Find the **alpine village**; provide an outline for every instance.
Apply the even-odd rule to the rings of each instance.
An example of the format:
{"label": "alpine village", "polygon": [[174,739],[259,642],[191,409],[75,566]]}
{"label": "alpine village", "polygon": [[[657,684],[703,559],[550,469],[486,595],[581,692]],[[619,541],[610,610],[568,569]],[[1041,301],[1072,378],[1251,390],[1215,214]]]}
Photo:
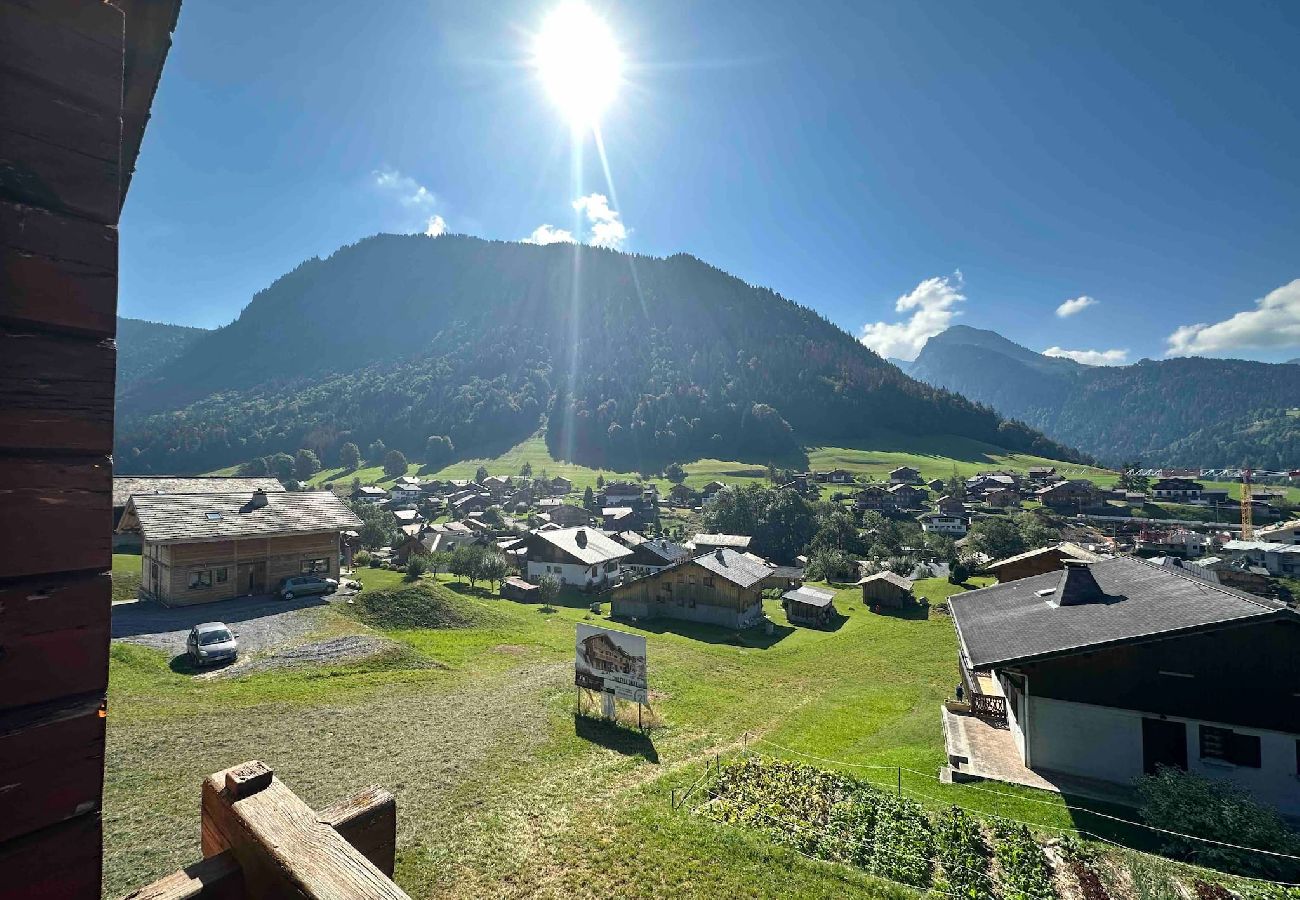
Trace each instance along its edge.
{"label": "alpine village", "polygon": [[[686,254],[628,253],[626,235],[492,240],[447,231],[439,214],[413,235],[382,228],[266,277],[230,276],[231,321],[214,329],[121,317],[132,273],[125,203],[171,152],[145,138],[183,112],[166,91],[219,64],[187,31],[213,18],[176,0],[0,1],[0,519],[0,898],[62,898],[949,897],[961,900],[1298,900],[1300,884],[1300,363],[1236,359],[1228,352],[1128,363],[1032,349],[944,317],[903,359],[854,334],[817,311]],[[588,29],[566,50],[594,80],[608,4],[565,2],[517,13],[538,25],[542,79],[551,27]],[[382,167],[373,180],[422,214],[442,207]],[[572,206],[595,229],[625,226],[590,194]],[[1241,315],[1300,306],[1298,281]],[[1056,311],[1065,324],[1094,300],[1081,296]],[[324,9],[299,9],[304,43]],[[174,321],[204,322],[176,296]],[[275,67],[239,52],[229,67]],[[241,34],[272,13],[247,9]],[[961,272],[926,290],[957,290]]]}

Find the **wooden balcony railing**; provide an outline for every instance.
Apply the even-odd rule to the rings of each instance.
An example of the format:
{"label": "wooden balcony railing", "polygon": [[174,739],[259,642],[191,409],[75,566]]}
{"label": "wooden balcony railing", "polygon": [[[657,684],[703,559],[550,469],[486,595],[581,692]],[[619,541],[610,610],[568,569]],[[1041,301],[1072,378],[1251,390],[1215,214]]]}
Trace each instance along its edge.
{"label": "wooden balcony railing", "polygon": [[369,787],[354,797],[315,813],[261,762],[253,761],[208,776],[202,787],[202,860],[131,893],[124,900],[259,900],[287,897],[315,900],[374,897],[378,900],[410,900],[391,879],[395,856],[396,804],[392,794],[381,788]]}
{"label": "wooden balcony railing", "polygon": [[976,693],[971,696],[972,711],[977,716],[1006,721],[1007,717],[1006,697]]}

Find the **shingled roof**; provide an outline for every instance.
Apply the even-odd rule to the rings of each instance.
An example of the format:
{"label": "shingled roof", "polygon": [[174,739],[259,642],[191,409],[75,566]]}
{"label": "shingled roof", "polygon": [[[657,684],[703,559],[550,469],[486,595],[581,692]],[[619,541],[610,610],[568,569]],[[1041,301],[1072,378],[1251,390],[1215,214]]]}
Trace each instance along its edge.
{"label": "shingled roof", "polygon": [[1281,603],[1203,581],[1190,575],[1134,557],[1117,557],[1030,577],[953,596],[948,601],[965,658],[972,667],[982,669],[1078,652],[1103,646],[1147,640],[1258,618],[1297,615]]}
{"label": "shingled roof", "polygon": [[226,476],[184,477],[168,476],[113,476],[113,507],[123,507],[131,496],[138,494],[185,494],[231,492],[241,492],[250,493],[259,488],[267,492],[283,492],[285,487],[273,476],[256,477]]}
{"label": "shingled roof", "polygon": [[262,537],[359,529],[364,523],[331,491],[256,493],[251,491],[196,494],[138,494],[131,497],[124,514],[123,527],[137,523],[146,542],[169,543],[228,540],[233,538]]}
{"label": "shingled roof", "polygon": [[742,588],[749,588],[771,574],[772,569],[760,560],[747,554],[738,553],[728,548],[720,548],[694,558],[694,562],[711,572],[724,578]]}
{"label": "shingled roof", "polygon": [[547,542],[586,565],[602,563],[622,558],[633,554],[632,550],[612,540],[600,531],[589,527],[574,527],[553,530],[533,532],[536,537]]}

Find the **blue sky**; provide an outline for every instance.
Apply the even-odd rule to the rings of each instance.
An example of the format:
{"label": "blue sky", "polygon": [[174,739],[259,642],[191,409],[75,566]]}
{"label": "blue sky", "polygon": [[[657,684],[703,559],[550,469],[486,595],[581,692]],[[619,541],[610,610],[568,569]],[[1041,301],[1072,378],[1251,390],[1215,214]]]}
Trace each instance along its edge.
{"label": "blue sky", "polygon": [[379,231],[424,231],[433,218],[451,231],[514,241],[544,226],[651,255],[686,252],[811,307],[890,356],[913,356],[926,336],[953,322],[994,329],[1034,349],[1087,352],[1086,361],[1123,362],[1175,352],[1283,361],[1300,355],[1300,3],[1035,3],[983,2],[715,3],[590,1],[616,34],[626,61],[626,82],[601,124],[612,186],[588,137],[575,167],[570,130],[529,66],[532,37],[555,2],[286,2],[275,0],[209,0],[184,5],[122,222],[121,313],[160,321],[213,326],[230,321],[255,293],[300,262]]}

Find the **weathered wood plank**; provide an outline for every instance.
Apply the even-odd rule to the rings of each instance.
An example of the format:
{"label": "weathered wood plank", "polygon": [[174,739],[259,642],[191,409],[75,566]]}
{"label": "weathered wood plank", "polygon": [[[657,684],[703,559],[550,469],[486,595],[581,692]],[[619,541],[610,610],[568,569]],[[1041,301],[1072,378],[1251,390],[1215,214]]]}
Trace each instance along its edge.
{"label": "weathered wood plank", "polygon": [[318,812],[320,820],[334,829],[390,879],[394,873],[397,823],[395,796],[380,786],[370,786],[349,799],[338,802]]}
{"label": "weathered wood plank", "polygon": [[0,128],[0,198],[76,214],[103,224],[117,223],[120,202],[119,165],[117,160],[104,160]]}
{"label": "weathered wood plank", "polygon": [[99,897],[101,892],[102,822],[98,812],[92,812],[15,840],[0,844],[0,900],[85,900]]}
{"label": "weathered wood plank", "polygon": [[6,80],[4,90],[0,92],[0,127],[8,131],[118,165],[120,157],[120,111],[115,107],[96,106],[80,102],[63,91],[42,82],[14,74]]}
{"label": "weathered wood plank", "polygon": [[76,451],[108,455],[112,450],[113,396],[116,352],[113,343],[0,329],[0,417],[0,450],[46,450]]}
{"label": "weathered wood plank", "polygon": [[395,900],[408,897],[390,879],[327,824],[279,780],[272,777],[266,787],[241,799],[232,799],[226,788],[226,772],[217,772],[204,781],[202,808],[202,842],[205,858],[230,849],[242,867],[249,898],[293,896],[310,897],[314,900],[347,900],[358,897]]}
{"label": "weathered wood plank", "polygon": [[118,234],[116,228],[34,206],[0,200],[0,247],[10,248],[24,254],[83,264],[88,269],[115,275],[118,259]]}
{"label": "weathered wood plank", "polygon": [[92,41],[104,44],[111,48],[120,49],[122,45],[122,12],[114,6],[103,7],[107,5],[83,0],[2,0],[56,23],[60,26]]}
{"label": "weathered wood plank", "polygon": [[88,336],[108,338],[114,336],[116,324],[117,277],[115,273],[72,262],[49,259],[0,246],[0,296],[6,300],[0,307],[0,323],[23,329],[53,327]]}
{"label": "weathered wood plank", "polygon": [[123,15],[105,4],[93,3],[70,4],[66,2],[33,4],[3,0],[0,4],[0,71],[8,83],[14,75],[40,81],[78,101],[116,114],[121,108],[125,31]]}
{"label": "weathered wood plank", "polygon": [[242,871],[232,851],[226,851],[195,863],[126,895],[122,900],[243,900],[247,895]]}
{"label": "weathered wood plank", "polygon": [[[0,557],[0,578],[40,576],[50,573],[87,570],[107,571],[111,566],[112,477],[111,462],[107,456],[54,458],[10,457],[0,469],[0,543],[6,550]],[[0,409],[0,421],[4,420],[7,412]]]}
{"label": "weathered wood plank", "polygon": [[99,809],[103,777],[105,720],[102,711],[102,695],[90,695],[0,714],[0,765],[5,789],[0,792],[0,842]]}
{"label": "weathered wood plank", "polygon": [[0,588],[0,696],[0,711],[51,701],[59,697],[106,691],[110,634],[111,577],[106,573],[76,577],[58,576],[42,580],[25,581]]}

